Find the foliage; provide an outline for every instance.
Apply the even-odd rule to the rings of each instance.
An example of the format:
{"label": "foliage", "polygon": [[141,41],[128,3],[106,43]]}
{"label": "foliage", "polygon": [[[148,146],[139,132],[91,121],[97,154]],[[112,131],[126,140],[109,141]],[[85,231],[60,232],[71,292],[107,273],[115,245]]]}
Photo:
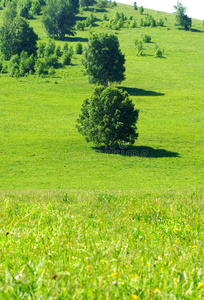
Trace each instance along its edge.
{"label": "foliage", "polygon": [[161,49],[156,43],[155,50],[155,57],[158,58],[162,58],[164,53],[164,49]]}
{"label": "foliage", "polygon": [[160,19],[157,23],[157,25],[163,27],[164,26],[164,22],[162,18],[160,18]]}
{"label": "foliage", "polygon": [[144,50],[143,43],[141,40],[136,39],[135,42],[135,47],[137,50],[137,55],[139,56],[143,56],[144,55],[143,50]]}
{"label": "foliage", "polygon": [[5,20],[4,18],[4,22],[0,30],[0,47],[1,51],[3,54],[5,59],[9,59],[12,55],[18,54],[19,56],[22,51],[26,51],[29,55],[34,54],[35,56],[37,49],[37,41],[38,37],[37,35],[29,25],[25,19],[17,16],[12,19],[9,19]]}
{"label": "foliage", "polygon": [[192,19],[188,17],[185,13],[186,11],[186,7],[184,7],[180,1],[177,1],[177,5],[174,6],[174,7],[176,10],[175,15],[176,13],[176,21],[180,26],[184,27],[185,30],[190,30],[190,29],[192,25]]}
{"label": "foliage", "polygon": [[25,74],[32,72],[34,72],[35,60],[33,54],[30,56],[28,56],[28,53],[24,51],[22,51],[20,55],[20,56],[17,54],[12,56],[9,63],[9,75],[12,77],[16,77],[17,71],[18,73],[18,77],[21,76],[25,76]]}
{"label": "foliage", "polygon": [[78,119],[78,123],[77,127],[80,133],[86,137],[87,142],[92,142],[97,145],[113,146],[118,145],[122,140],[126,143],[134,144],[134,143],[138,136],[136,132],[137,128],[136,125],[138,117],[139,111],[134,109],[134,105],[130,99],[128,93],[113,87],[109,87],[106,89],[102,86],[100,86],[95,88],[90,98],[90,99],[85,100],[82,106],[82,112]]}
{"label": "foliage", "polygon": [[140,6],[139,9],[139,13],[142,14],[143,14],[144,10],[143,6]]}
{"label": "foliage", "polygon": [[94,4],[97,2],[94,0],[79,0],[79,3],[80,7],[86,7],[88,10],[89,6],[95,5]]}
{"label": "foliage", "polygon": [[72,5],[69,0],[49,0],[45,8],[43,15],[43,23],[46,31],[49,36],[58,39],[64,39],[65,35],[66,34],[74,36],[74,27],[76,22],[75,15],[75,11]]}
{"label": "foliage", "polygon": [[33,1],[32,0],[32,5],[30,11],[32,15],[40,15],[41,11],[41,6],[39,1],[37,0]]}
{"label": "foliage", "polygon": [[78,42],[75,48],[75,53],[78,54],[82,54],[83,52],[83,48],[82,43]]}
{"label": "foliage", "polygon": [[156,22],[153,16],[149,14],[146,14],[145,19],[146,20],[141,19],[140,26],[147,27],[154,27],[156,26]]}
{"label": "foliage", "polygon": [[138,10],[137,3],[138,2],[134,2],[134,10]]}
{"label": "foliage", "polygon": [[83,60],[82,62],[85,67],[85,74],[89,76],[89,82],[94,83],[102,84],[107,86],[108,82],[122,82],[125,78],[124,74],[125,70],[124,64],[125,62],[125,58],[121,51],[119,47],[119,41],[116,35],[101,34],[99,35],[93,34],[88,43],[88,45],[83,54]]}
{"label": "foliage", "polygon": [[142,38],[144,43],[150,43],[151,41],[151,36],[146,34],[145,35],[144,34]]}

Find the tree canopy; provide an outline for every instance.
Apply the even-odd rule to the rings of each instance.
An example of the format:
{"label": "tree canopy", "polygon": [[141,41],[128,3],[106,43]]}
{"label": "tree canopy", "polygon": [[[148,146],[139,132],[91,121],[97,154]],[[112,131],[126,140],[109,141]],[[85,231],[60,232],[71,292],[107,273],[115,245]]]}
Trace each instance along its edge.
{"label": "tree canopy", "polygon": [[88,45],[83,54],[83,58],[82,62],[85,67],[85,72],[89,77],[90,83],[95,83],[103,85],[108,86],[108,82],[122,82],[125,78],[124,71],[125,73],[125,57],[122,53],[119,47],[119,41],[116,35],[101,34],[99,35],[93,34],[88,43]]}
{"label": "tree canopy", "polygon": [[84,101],[81,111],[81,115],[79,116],[77,128],[80,133],[85,136],[88,142],[92,142],[97,145],[115,146],[122,142],[133,144],[138,136],[136,124],[138,119],[139,111],[134,109],[134,105],[130,99],[128,93],[116,88],[112,87],[108,87],[106,90],[104,86],[100,86],[95,88],[90,98]]}
{"label": "tree canopy", "polygon": [[8,60],[11,56],[16,54],[20,55],[21,51],[25,51],[29,54],[27,55],[36,54],[37,48],[37,43],[38,37],[36,33],[34,32],[32,26],[31,28],[26,20],[26,19],[18,16],[16,17],[14,12],[12,11],[10,15],[7,13],[8,18],[4,18],[4,21],[2,26],[0,29],[0,49],[4,56],[4,58]]}
{"label": "tree canopy", "polygon": [[60,39],[64,39],[65,35],[66,34],[74,36],[74,26],[76,22],[75,14],[76,12],[76,7],[73,6],[72,1],[74,4],[74,0],[49,0],[45,8],[45,10],[43,16],[43,22],[45,29],[49,36],[55,38]]}
{"label": "tree canopy", "polygon": [[180,1],[178,1],[176,6],[175,4],[174,8],[176,9],[175,15],[176,13],[176,21],[180,26],[184,27],[185,30],[189,30],[191,28],[192,24],[192,19],[185,14],[186,12],[186,7],[184,7]]}

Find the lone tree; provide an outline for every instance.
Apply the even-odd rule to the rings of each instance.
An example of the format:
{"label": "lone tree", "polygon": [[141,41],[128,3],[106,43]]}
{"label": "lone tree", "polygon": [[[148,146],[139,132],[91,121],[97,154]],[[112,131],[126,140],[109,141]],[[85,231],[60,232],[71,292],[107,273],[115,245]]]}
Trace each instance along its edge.
{"label": "lone tree", "polygon": [[116,146],[122,141],[126,143],[134,144],[134,143],[138,136],[136,124],[138,119],[139,111],[134,109],[134,105],[130,99],[128,93],[118,89],[114,87],[108,87],[106,90],[104,86],[100,86],[95,88],[90,98],[90,99],[85,100],[83,104],[82,103],[81,115],[79,115],[77,127],[79,132],[86,137],[87,142],[93,142],[95,145]]}
{"label": "lone tree", "polygon": [[143,14],[144,10],[143,6],[140,6],[139,9],[140,14]]}
{"label": "lone tree", "polygon": [[76,21],[75,15],[76,7],[75,8],[70,0],[49,0],[45,8],[45,10],[43,16],[43,23],[46,31],[50,37],[58,39],[64,39],[65,35],[66,34],[74,36],[74,28]]}
{"label": "lone tree", "polygon": [[186,10],[186,6],[185,8],[180,1],[177,1],[177,5],[174,6],[174,7],[176,10],[175,15],[176,13],[176,21],[180,26],[184,27],[185,30],[189,30],[191,28],[192,24],[192,19],[185,14]]}
{"label": "lone tree", "polygon": [[96,83],[108,87],[108,82],[122,82],[125,78],[125,74],[124,76],[125,69],[124,65],[125,61],[125,57],[122,53],[119,47],[119,41],[117,36],[113,35],[103,34],[97,35],[93,34],[90,39],[87,48],[84,50],[82,63],[85,67],[85,74],[89,76],[89,83]]}
{"label": "lone tree", "polygon": [[15,17],[15,15],[14,15],[7,19],[5,18],[2,26],[0,29],[0,50],[3,54],[6,60],[10,59],[11,56],[16,54],[20,55],[21,51],[25,51],[27,52],[29,56],[33,54],[35,55],[37,50],[37,43],[38,37],[37,35],[29,25],[25,18],[19,17]]}

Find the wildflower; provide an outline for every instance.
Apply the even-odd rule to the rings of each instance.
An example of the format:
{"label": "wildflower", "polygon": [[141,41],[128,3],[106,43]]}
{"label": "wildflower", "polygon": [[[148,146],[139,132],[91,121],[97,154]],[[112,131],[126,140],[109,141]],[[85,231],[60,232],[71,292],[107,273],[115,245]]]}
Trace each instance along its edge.
{"label": "wildflower", "polygon": [[101,260],[102,263],[106,262],[104,261],[106,260]]}
{"label": "wildflower", "polygon": [[111,274],[111,277],[113,277],[117,276],[117,273],[115,272]]}
{"label": "wildflower", "polygon": [[139,278],[139,277],[136,273],[135,278],[137,281]]}
{"label": "wildflower", "polygon": [[202,282],[198,284],[198,288],[200,288],[204,286],[204,282]]}
{"label": "wildflower", "polygon": [[169,265],[170,267],[173,263],[173,261],[170,261]]}
{"label": "wildflower", "polygon": [[177,283],[177,279],[178,278],[174,277],[174,283]]}
{"label": "wildflower", "polygon": [[86,268],[89,269],[91,268],[91,265],[87,265]]}
{"label": "wildflower", "polygon": [[140,298],[136,295],[132,295],[132,298],[135,300],[136,300]]}
{"label": "wildflower", "polygon": [[153,291],[158,292],[159,292],[161,291],[157,288]]}
{"label": "wildflower", "polygon": [[197,248],[197,245],[195,245],[191,247],[194,249]]}
{"label": "wildflower", "polygon": [[204,280],[204,275],[202,277]]}
{"label": "wildflower", "polygon": [[161,272],[163,272],[163,266],[161,269]]}
{"label": "wildflower", "polygon": [[148,267],[152,266],[151,265],[151,263],[147,263]]}
{"label": "wildflower", "polygon": [[126,268],[129,268],[131,266],[127,265],[126,264]]}

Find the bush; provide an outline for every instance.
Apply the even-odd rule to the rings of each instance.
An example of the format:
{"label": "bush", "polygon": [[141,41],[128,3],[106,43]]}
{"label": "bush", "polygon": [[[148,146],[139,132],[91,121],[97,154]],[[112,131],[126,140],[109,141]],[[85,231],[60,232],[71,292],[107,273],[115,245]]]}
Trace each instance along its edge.
{"label": "bush", "polygon": [[151,36],[146,34],[143,36],[143,42],[146,43],[150,43],[151,41]]}
{"label": "bush", "polygon": [[163,56],[164,50],[163,50],[156,45],[155,50],[155,57],[158,58],[162,58]]}
{"label": "bush", "polygon": [[100,86],[95,88],[90,98],[85,100],[82,106],[81,113],[77,121],[78,122],[77,126],[78,130],[81,134],[85,136],[87,142],[92,142],[97,145],[116,146],[122,141],[126,143],[134,144],[134,143],[138,136],[136,132],[137,128],[136,125],[138,118],[139,111],[134,109],[134,105],[130,99],[128,93],[113,87],[109,87],[106,89],[102,86]]}
{"label": "bush", "polygon": [[35,64],[35,67],[34,67],[36,74],[40,76],[40,75],[45,73],[46,71],[44,61],[42,59],[38,58]]}
{"label": "bush", "polygon": [[78,42],[80,43],[77,43],[75,50],[75,53],[78,54],[82,54],[83,52],[83,48],[82,43]]}
{"label": "bush", "polygon": [[70,65],[71,63],[72,54],[68,51],[66,52],[62,55],[62,65]]}
{"label": "bush", "polygon": [[143,42],[140,40],[135,40],[135,47],[137,50],[137,55],[139,56],[143,56],[144,55],[143,52],[144,47],[143,46]]}
{"label": "bush", "polygon": [[56,72],[53,66],[49,68],[48,73],[50,76],[53,76]]}
{"label": "bush", "polygon": [[162,26],[164,26],[164,22],[162,18],[158,21],[157,25],[160,26],[164,27]]}

